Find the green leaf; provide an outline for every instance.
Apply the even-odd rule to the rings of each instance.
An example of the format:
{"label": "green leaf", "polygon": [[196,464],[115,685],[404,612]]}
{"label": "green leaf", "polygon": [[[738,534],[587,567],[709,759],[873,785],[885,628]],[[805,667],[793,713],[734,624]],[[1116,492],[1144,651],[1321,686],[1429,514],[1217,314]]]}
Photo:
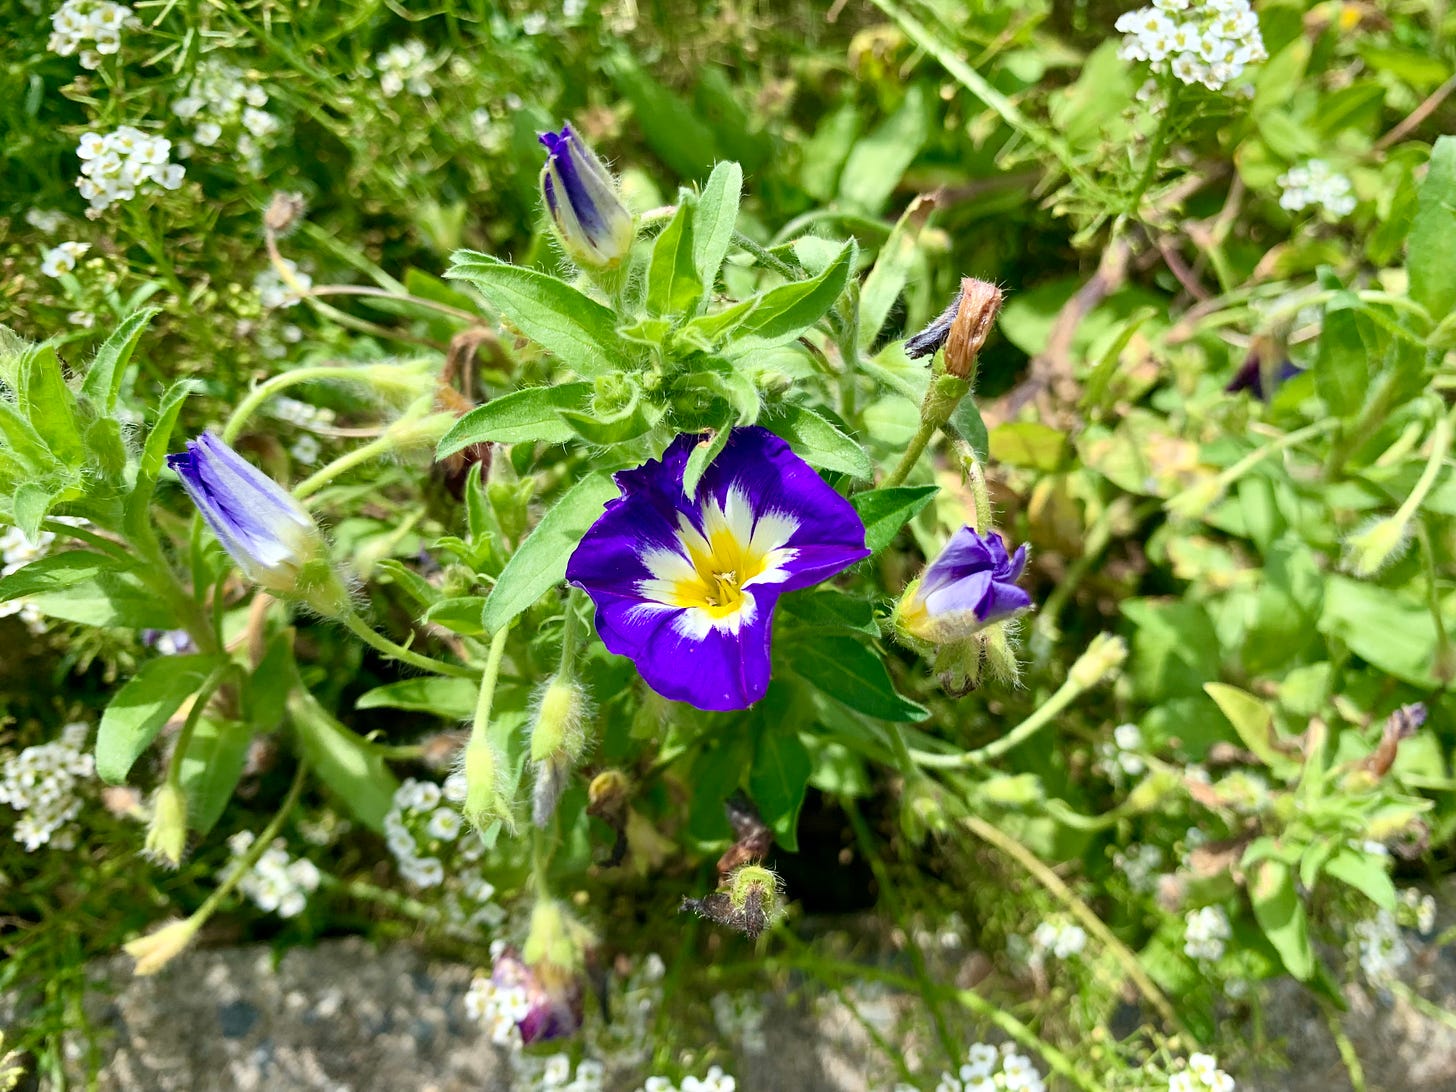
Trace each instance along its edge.
{"label": "green leaf", "polygon": [[1055,471],[1065,455],[1067,435],[1061,431],[1036,421],[1021,421],[1000,425],[989,433],[988,441],[989,453],[996,461],[1043,471]]}
{"label": "green leaf", "polygon": [[1373,855],[1344,849],[1324,863],[1323,872],[1362,893],[1380,908],[1394,912],[1398,901],[1398,895],[1386,867],[1386,860]]}
{"label": "green leaf", "polygon": [[56,497],[51,489],[40,483],[32,481],[25,481],[17,488],[12,503],[12,508],[14,523],[32,543],[39,538],[40,527]]}
{"label": "green leaf", "polygon": [[141,335],[159,309],[145,308],[130,315],[120,323],[101,345],[82,382],[81,395],[101,412],[109,415],[114,412],[126,370]]}
{"label": "green leaf", "polygon": [[452,266],[445,276],[470,282],[523,334],[543,347],[579,374],[589,376],[629,366],[630,353],[617,335],[615,314],[609,308],[557,278],[536,270],[516,266],[478,252],[458,251],[452,255]]}
{"label": "green leaf", "polygon": [[892,194],[926,140],[930,130],[930,105],[921,84],[912,82],[899,109],[853,147],[841,176],[839,195],[844,204],[868,214],[878,214]]}
{"label": "green leaf", "polygon": [[786,596],[780,603],[780,608],[786,615],[813,629],[851,631],[874,637],[880,636],[880,629],[874,617],[874,607],[869,600],[830,588],[819,588]]}
{"label": "green leaf", "polygon": [[676,213],[654,241],[648,273],[645,303],[648,310],[654,315],[681,315],[694,312],[703,290],[694,264],[693,205],[690,199],[680,203]]}
{"label": "green leaf", "polygon": [[617,487],[604,471],[590,473],[576,484],[550,508],[532,532],[510,558],[487,599],[483,614],[483,623],[489,632],[496,633],[564,579],[567,561],[582,537],[601,514],[607,502],[618,495]]}
{"label": "green leaf", "polygon": [[889,546],[903,526],[907,523],[932,500],[939,490],[938,485],[898,486],[858,493],[850,497],[850,501],[866,526],[866,545],[874,554]]}
{"label": "green leaf", "polygon": [[693,449],[684,468],[683,491],[689,499],[695,498],[697,487],[707,469],[724,449],[731,435],[731,419],[714,431],[711,437],[701,440]]}
{"label": "green leaf", "polygon": [[166,456],[172,443],[172,435],[185,400],[197,388],[194,380],[181,380],[171,385],[164,394],[157,409],[157,413],[144,445],[138,473],[154,479],[159,476],[163,468]]}
{"label": "green leaf", "polygon": [[722,162],[715,166],[699,197],[692,224],[692,255],[703,296],[711,295],[731,244],[738,217],[740,197],[743,183],[743,172],[738,163]]}
{"label": "green leaf", "polygon": [[873,475],[873,463],[861,445],[816,410],[794,403],[782,402],[772,410],[772,416],[764,419],[763,424],[787,442],[796,454],[812,465],[827,470],[845,474],[856,480],[867,480]]}
{"label": "green leaf", "polygon": [[936,207],[935,199],[927,195],[921,195],[912,200],[881,249],[874,266],[862,285],[859,298],[859,348],[862,353],[870,350],[907,283],[917,255],[919,238]]}
{"label": "green leaf", "polygon": [[[1318,626],[1319,632],[1342,642],[1357,656],[1392,676],[1422,688],[1438,688],[1433,662],[1437,647],[1437,632],[1431,611],[1423,598],[1333,574],[1325,577],[1325,599]],[[1444,618],[1456,617],[1456,597],[1444,595]]]}
{"label": "green leaf", "polygon": [[967,441],[980,461],[985,461],[989,456],[990,445],[988,431],[974,398],[974,391],[961,399],[952,414],[951,423],[955,428]]}
{"label": "green leaf", "polygon": [[467,412],[446,433],[439,442],[436,453],[438,461],[477,443],[565,443],[575,438],[575,433],[561,416],[561,410],[583,411],[588,407],[593,389],[590,382],[575,382],[549,386],[524,388],[492,400]]}
{"label": "green leaf", "polygon": [[1272,771],[1281,776],[1294,771],[1295,762],[1273,746],[1274,733],[1273,716],[1266,703],[1239,688],[1216,682],[1204,683],[1203,689],[1214,701],[1234,728],[1243,744]]}
{"label": "green leaf", "polygon": [[690,373],[679,378],[674,384],[674,393],[702,390],[713,398],[720,399],[735,412],[732,424],[745,425],[754,423],[758,418],[761,406],[759,391],[750,377],[727,362],[718,360],[704,361],[704,370]]}
{"label": "green leaf", "polygon": [[115,694],[101,718],[96,745],[96,772],[101,778],[111,784],[123,784],[135,760],[150,746],[157,734],[188,697],[198,691],[211,673],[225,661],[222,657],[211,655],[159,656],[144,663],[132,679]]}
{"label": "green leaf", "polygon": [[173,628],[175,621],[171,609],[154,591],[146,587],[129,567],[108,555],[86,550],[75,550],[44,557],[0,580],[0,602],[25,597],[47,616],[94,626],[113,626],[131,628]]}
{"label": "green leaf", "polygon": [[230,800],[244,770],[253,733],[249,725],[240,722],[219,720],[204,716],[197,722],[180,766],[180,780],[188,801],[188,827],[201,834],[206,834],[214,827]]}
{"label": "green leaf", "polygon": [[609,58],[606,67],[622,94],[632,105],[635,118],[649,147],[682,179],[696,179],[711,167],[717,151],[714,133],[698,116],[689,104],[659,82],[626,51],[622,50]]}
{"label": "green leaf", "polygon": [[1371,351],[1362,338],[1358,317],[1359,299],[1352,294],[1341,290],[1326,308],[1318,343],[1318,349],[1314,371],[1317,390],[1333,416],[1348,417],[1356,413],[1364,403],[1370,380]]}
{"label": "green leaf", "polygon": [[1256,920],[1291,975],[1301,981],[1307,981],[1315,974],[1316,962],[1309,936],[1306,910],[1297,893],[1291,865],[1283,860],[1267,857],[1253,862],[1249,872],[1249,893]]}
{"label": "green leaf", "polygon": [[307,690],[300,686],[293,689],[287,703],[289,716],[304,754],[321,779],[357,819],[376,832],[382,832],[384,819],[391,808],[398,783],[377,750],[332,717]]}
{"label": "green leaf", "polygon": [[464,596],[442,599],[431,605],[421,618],[421,622],[438,625],[464,636],[477,636],[485,631],[481,621],[485,599],[481,596]]}
{"label": "green leaf", "polygon": [[60,362],[52,345],[45,344],[32,347],[22,359],[17,390],[19,408],[56,458],[69,467],[78,469],[87,463],[87,452],[76,416],[76,399],[65,382]]}
{"label": "green leaf", "polygon": [[25,463],[30,470],[37,474],[49,473],[57,468],[56,460],[38,433],[18,407],[4,397],[0,397],[0,446]]}
{"label": "green leaf", "polygon": [[402,680],[366,691],[356,702],[356,709],[391,708],[428,713],[450,721],[457,721],[469,718],[475,709],[480,685],[471,679],[430,676],[422,676]]}
{"label": "green leaf", "polygon": [[846,286],[854,255],[854,242],[850,239],[840,250],[834,261],[815,277],[775,287],[732,306],[720,312],[695,319],[684,328],[685,336],[704,338],[711,342],[730,334],[734,339],[753,338],[766,345],[794,340],[811,328],[832,308]]}
{"label": "green leaf", "polygon": [[1411,298],[1425,307],[1432,320],[1438,322],[1456,309],[1456,246],[1451,245],[1456,236],[1456,136],[1442,136],[1435,142],[1426,176],[1419,189],[1417,211],[1408,236],[1408,266]]}
{"label": "green leaf", "polygon": [[765,723],[758,736],[749,776],[749,792],[762,820],[773,832],[778,843],[788,852],[798,852],[796,829],[799,814],[803,804],[813,765],[808,751],[797,732],[786,730],[773,723]]}
{"label": "green leaf", "polygon": [[860,641],[850,637],[823,637],[813,641],[800,643],[789,650],[790,665],[794,671],[828,696],[856,711],[878,719],[896,722],[921,721],[929,716],[928,709],[898,694],[880,656]]}

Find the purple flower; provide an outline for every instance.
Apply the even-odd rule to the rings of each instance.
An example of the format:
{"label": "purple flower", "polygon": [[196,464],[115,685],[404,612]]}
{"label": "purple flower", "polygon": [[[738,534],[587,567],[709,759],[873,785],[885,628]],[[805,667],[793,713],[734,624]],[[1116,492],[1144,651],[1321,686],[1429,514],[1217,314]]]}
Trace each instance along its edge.
{"label": "purple flower", "polygon": [[932,561],[921,578],[907,590],[896,612],[896,624],[912,637],[938,645],[968,637],[988,624],[1028,609],[1032,603],[1028,593],[1016,585],[1024,570],[1028,553],[1024,545],[1010,556],[1000,535],[994,532],[984,537],[968,525],[957,531],[940,555]]}
{"label": "purple flower", "polygon": [[344,597],[343,588],[325,562],[321,573],[305,573],[305,569],[315,569],[324,551],[323,537],[311,516],[289,492],[255,468],[217,437],[207,432],[196,441],[188,441],[186,452],[167,456],[167,464],[175,471],[206,523],[247,578],[272,592],[302,595],[324,613],[334,613]]}
{"label": "purple flower", "polygon": [[648,684],[659,694],[707,710],[744,709],[763,696],[769,683],[772,615],[780,594],[822,582],[867,556],[863,523],[848,502],[833,490],[779,438],[761,427],[735,428],[723,451],[704,473],[693,500],[683,492],[687,460],[701,437],[681,434],[659,460],[615,475],[621,493],[584,537],[568,563],[567,579],[588,592],[597,606],[596,625],[608,650],[631,658]]}
{"label": "purple flower", "polygon": [[549,153],[541,174],[542,192],[559,240],[569,256],[582,265],[603,268],[616,266],[627,256],[636,233],[633,218],[619,197],[614,180],[603,163],[567,124],[559,133],[542,133],[538,138]]}

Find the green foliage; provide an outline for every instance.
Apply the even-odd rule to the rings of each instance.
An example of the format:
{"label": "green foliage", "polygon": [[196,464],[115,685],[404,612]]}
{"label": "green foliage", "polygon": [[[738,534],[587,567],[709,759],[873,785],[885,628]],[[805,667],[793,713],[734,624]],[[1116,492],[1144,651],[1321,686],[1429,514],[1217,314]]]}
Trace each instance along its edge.
{"label": "green foliage", "polygon": [[[1442,9],[1258,8],[1267,57],[1221,93],[1123,58],[1106,10],[877,1],[826,18],[811,5],[768,5],[747,22],[682,5],[589,5],[526,34],[520,6],[401,15],[397,7],[164,6],[146,13],[93,75],[48,48],[49,12],[14,19],[11,94],[0,96],[5,321],[0,331],[0,523],[12,526],[0,579],[0,767],[74,718],[96,723],[95,774],[144,800],[181,787],[193,859],[174,875],[132,861],[149,837],[86,795],[74,879],[61,851],[0,850],[8,919],[0,986],[36,1000],[21,1045],[59,1059],[83,967],[163,913],[239,909],[226,835],[270,831],[334,871],[280,942],[336,931],[422,931],[480,958],[489,939],[514,939],[536,896],[570,898],[611,953],[671,949],[673,997],[784,986],[792,972],[834,986],[883,968],[834,956],[794,911],[753,950],[667,912],[716,889],[712,864],[741,837],[813,912],[866,905],[911,949],[893,983],[924,1002],[901,1033],[946,1047],[923,1073],[890,1056],[883,1075],[925,1089],[988,1020],[1071,1086],[1114,1092],[1161,1084],[1197,1044],[1244,1068],[1270,1055],[1259,1016],[1265,982],[1286,974],[1331,1005],[1361,977],[1362,928],[1416,924],[1408,876],[1446,869],[1456,831],[1455,672],[1456,143],[1447,91],[1456,23]],[[771,689],[752,710],[711,713],[662,699],[603,645],[582,593],[563,587],[568,559],[633,469],[688,432],[687,498],[741,425],[773,431],[859,513],[871,556],[825,585],[784,594],[773,625]],[[210,427],[319,516],[330,546],[311,562],[354,589],[336,618],[250,587],[184,498],[164,457]],[[1028,548],[1033,612],[936,648],[904,636],[902,595],[967,523]],[[594,274],[565,264],[544,227],[536,133],[569,119],[613,164],[639,232],[622,267]],[[480,827],[437,888],[411,881],[397,846],[409,785],[459,765]],[[169,138],[185,182],[83,215],[76,140],[126,124]],[[929,406],[949,384],[944,355],[911,361],[903,344],[954,299],[966,274],[1001,284],[1008,302],[958,405]],[[270,123],[230,116],[215,143],[181,104],[218,63],[264,100]],[[451,927],[445,890],[467,873],[490,879],[506,912],[492,932]],[[998,972],[960,993],[924,937],[961,932]],[[530,754],[551,679],[589,693],[551,753]],[[659,1066],[704,1045],[677,1011],[653,1036]],[[1040,922],[1084,931],[1079,954],[1059,957],[1032,932]],[[768,832],[746,838],[724,815],[743,793]],[[410,37],[418,56],[392,90],[385,50]],[[1138,998],[1138,1032],[1106,1035]],[[58,264],[50,249],[69,239],[92,248]],[[1316,160],[1324,191],[1298,193]]]}

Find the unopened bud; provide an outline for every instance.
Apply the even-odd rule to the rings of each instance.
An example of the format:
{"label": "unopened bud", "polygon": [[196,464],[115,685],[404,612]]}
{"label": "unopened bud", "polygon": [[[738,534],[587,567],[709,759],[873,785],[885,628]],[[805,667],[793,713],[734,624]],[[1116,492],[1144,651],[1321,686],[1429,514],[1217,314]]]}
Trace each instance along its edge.
{"label": "unopened bud", "polygon": [[1357,577],[1366,578],[1373,576],[1401,558],[1411,542],[1411,521],[1387,517],[1369,522],[1345,539],[1343,567]]}
{"label": "unopened bud", "polygon": [[276,236],[286,235],[296,228],[304,216],[306,205],[302,194],[277,191],[274,195],[264,214],[263,222],[266,230]]}
{"label": "unopened bud", "polygon": [[701,900],[684,898],[682,910],[691,910],[708,919],[741,932],[751,940],[756,940],[784,914],[784,896],[781,881],[775,873],[761,865],[749,864],[738,868],[727,877],[717,891]]}
{"label": "unopened bud", "polygon": [[466,795],[462,810],[465,817],[476,829],[483,830],[493,822],[499,821],[509,830],[515,830],[515,821],[509,801],[502,790],[504,776],[503,761],[493,745],[479,733],[474,733],[464,749],[463,766],[466,782]]}
{"label": "unopened bud", "polygon": [[585,690],[571,678],[557,675],[541,692],[538,710],[531,736],[531,759],[535,765],[536,781],[533,796],[533,822],[543,829],[548,825],[571,773],[585,749],[586,740],[583,724],[589,704]]}
{"label": "unopened bud", "polygon": [[1095,637],[1084,652],[1074,663],[1069,673],[1069,681],[1082,690],[1090,689],[1110,674],[1120,669],[1128,655],[1127,643],[1120,637],[1104,633]]}
{"label": "unopened bud", "polygon": [[155,791],[144,851],[147,856],[158,863],[174,869],[179,866],[186,848],[188,807],[186,797],[180,786],[170,781],[166,781]]}
{"label": "unopened bud", "polygon": [[126,943],[123,949],[136,961],[134,973],[138,975],[151,975],[160,970],[190,944],[201,923],[192,917],[184,920],[175,920],[150,933]]}

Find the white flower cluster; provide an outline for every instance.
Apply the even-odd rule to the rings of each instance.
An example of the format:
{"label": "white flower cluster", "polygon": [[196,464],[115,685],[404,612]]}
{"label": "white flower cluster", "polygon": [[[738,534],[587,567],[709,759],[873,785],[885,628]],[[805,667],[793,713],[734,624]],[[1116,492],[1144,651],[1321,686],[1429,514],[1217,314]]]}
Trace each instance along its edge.
{"label": "white flower cluster", "polygon": [[261,168],[261,156],[265,142],[280,130],[281,124],[277,116],[263,109],[268,103],[269,96],[261,84],[247,76],[242,68],[216,57],[207,57],[199,63],[184,96],[173,102],[172,111],[180,120],[197,122],[191,138],[192,145],[210,147],[218,144],[226,134],[232,134],[229,143],[236,152],[255,172]]}
{"label": "white flower cluster", "polygon": [[1046,1086],[1042,1077],[1028,1056],[1018,1053],[1013,1043],[1004,1043],[1000,1048],[984,1043],[975,1043],[969,1048],[966,1063],[962,1064],[956,1074],[943,1073],[934,1092],[1045,1092]]}
{"label": "white flower cluster", "polygon": [[287,279],[277,270],[271,266],[257,274],[254,279],[254,288],[259,294],[261,304],[268,311],[292,306],[301,301],[300,289],[307,290],[313,283],[310,275],[300,270],[295,262],[290,259],[282,259],[290,275]]}
{"label": "white flower cluster", "polygon": [[1234,1092],[1235,1083],[1232,1077],[1219,1069],[1216,1058],[1206,1053],[1195,1053],[1188,1059],[1188,1068],[1172,1075],[1169,1080],[1168,1092]]}
{"label": "white flower cluster", "polygon": [[27,224],[46,235],[53,235],[66,225],[67,219],[65,214],[57,210],[33,208],[26,211],[23,218]]}
{"label": "white flower cluster", "polygon": [[277,396],[268,402],[268,412],[279,419],[298,427],[307,429],[319,426],[331,426],[335,419],[335,414],[332,409],[318,407],[306,402],[286,396]]}
{"label": "white flower cluster", "polygon": [[49,743],[29,747],[5,760],[0,767],[0,802],[21,813],[14,826],[13,837],[29,853],[48,843],[59,849],[74,848],[76,832],[71,824],[82,809],[82,785],[94,776],[93,756],[83,750],[90,729],[85,723],[71,723],[63,727],[60,738]]}
{"label": "white flower cluster", "polygon": [[88,215],[93,217],[113,204],[130,200],[140,192],[157,187],[173,191],[181,186],[186,171],[181,165],[170,162],[171,141],[159,136],[151,136],[131,126],[122,126],[104,135],[93,132],[83,132],[75,152],[82,162],[81,175],[76,186],[91,205]]}
{"label": "white flower cluster", "polygon": [[1125,36],[1119,55],[1128,60],[1149,62],[1154,73],[1169,72],[1183,84],[1199,84],[1217,92],[1242,76],[1247,65],[1268,59],[1257,20],[1248,0],[1153,0],[1153,4],[1121,15],[1114,26]]}
{"label": "white flower cluster", "polygon": [[102,56],[116,53],[120,50],[122,29],[139,25],[130,7],[107,0],[67,0],[51,15],[52,31],[48,43],[48,49],[62,57],[78,54],[82,66],[89,69],[99,68]]}
{"label": "white flower cluster", "polygon": [[570,1059],[566,1054],[558,1054],[547,1059],[540,1080],[540,1088],[545,1092],[601,1092],[605,1075],[605,1067],[602,1062],[592,1059],[585,1059],[577,1064],[574,1076]]}
{"label": "white flower cluster", "polygon": [[1412,887],[1401,891],[1401,902],[1407,913],[1406,920],[1412,922],[1420,934],[1427,937],[1435,930],[1437,906],[1433,896],[1428,893],[1422,893],[1419,889]]}
{"label": "white flower cluster", "polygon": [[[319,869],[308,859],[290,859],[281,837],[271,845],[239,882],[240,890],[262,910],[287,918],[297,916],[306,908],[308,895],[317,890],[320,880]],[[229,839],[229,846],[235,860],[246,854],[256,838],[250,831],[240,831]]]}
{"label": "white flower cluster", "polygon": [[405,881],[419,889],[440,888],[439,905],[450,923],[465,927],[497,926],[505,919],[505,912],[493,899],[496,890],[475,868],[484,853],[483,843],[467,829],[458,806],[465,796],[464,774],[452,774],[442,786],[428,781],[407,778],[396,791],[393,804],[384,821],[385,839]]}
{"label": "white flower cluster", "polygon": [[464,1000],[465,1009],[471,1019],[486,1026],[492,1042],[498,1046],[519,1047],[522,1043],[518,1025],[530,1013],[530,1000],[525,988],[517,985],[509,986],[497,985],[488,974],[474,976]]}
{"label": "white flower cluster", "polygon": [[442,59],[430,57],[424,43],[416,38],[392,46],[374,58],[374,66],[378,74],[381,89],[385,96],[391,98],[406,90],[418,97],[430,96],[432,89],[430,77],[440,66]]}
{"label": "white flower cluster", "polygon": [[1135,777],[1146,771],[1146,763],[1140,753],[1143,746],[1143,738],[1137,724],[1125,723],[1113,728],[1113,740],[1100,743],[1097,748],[1099,766],[1119,783],[1123,774]]}
{"label": "white flower cluster", "polygon": [[736,1079],[732,1076],[724,1073],[721,1067],[715,1065],[701,1078],[690,1076],[683,1078],[680,1084],[675,1084],[668,1078],[657,1076],[649,1077],[637,1092],[736,1092]]}
{"label": "white flower cluster", "polygon": [[1410,953],[1395,916],[1390,911],[1380,910],[1374,918],[1356,923],[1352,929],[1361,970],[1371,985],[1380,988],[1388,987],[1397,977],[1400,969],[1409,961]]}
{"label": "white flower cluster", "polygon": [[67,241],[42,251],[41,273],[51,277],[57,278],[74,270],[77,262],[90,248],[90,243]]}
{"label": "white flower cluster", "polygon": [[1220,906],[1206,906],[1188,912],[1185,916],[1186,932],[1184,946],[1185,954],[1194,959],[1216,961],[1223,956],[1227,941],[1232,935],[1227,913]]}
{"label": "white flower cluster", "polygon": [[1130,886],[1134,891],[1149,893],[1155,890],[1164,859],[1163,850],[1154,844],[1136,843],[1113,853],[1113,865],[1125,875]]}
{"label": "white flower cluster", "polygon": [[1353,212],[1357,204],[1349,178],[1335,171],[1323,160],[1313,159],[1293,167],[1280,176],[1277,181],[1282,188],[1279,205],[1289,211],[1300,211],[1311,207],[1322,210],[1329,219],[1341,219]]}
{"label": "white flower cluster", "polygon": [[1066,960],[1078,955],[1086,948],[1087,934],[1081,926],[1071,923],[1041,922],[1033,932],[1031,961],[1039,967],[1048,953],[1059,960]]}

